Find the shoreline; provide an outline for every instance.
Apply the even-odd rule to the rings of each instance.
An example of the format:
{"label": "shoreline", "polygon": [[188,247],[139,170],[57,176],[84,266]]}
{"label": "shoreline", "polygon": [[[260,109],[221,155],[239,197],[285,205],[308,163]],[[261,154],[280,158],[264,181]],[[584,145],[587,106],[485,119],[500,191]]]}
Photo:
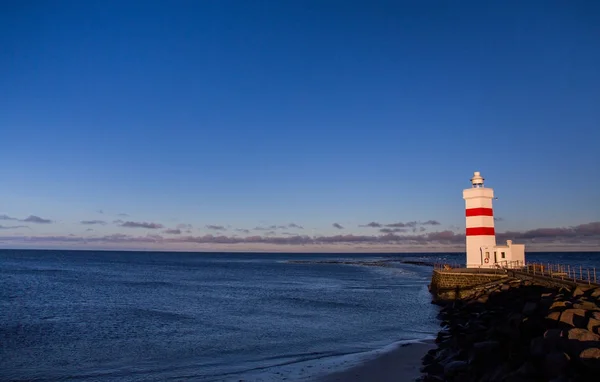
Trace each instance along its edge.
{"label": "shoreline", "polygon": [[315,382],[383,382],[414,381],[422,375],[421,369],[423,357],[431,350],[436,348],[434,339],[428,339],[411,342],[396,344],[392,350],[385,350],[372,357],[368,357],[364,359],[357,364],[349,368],[320,376],[314,379]]}

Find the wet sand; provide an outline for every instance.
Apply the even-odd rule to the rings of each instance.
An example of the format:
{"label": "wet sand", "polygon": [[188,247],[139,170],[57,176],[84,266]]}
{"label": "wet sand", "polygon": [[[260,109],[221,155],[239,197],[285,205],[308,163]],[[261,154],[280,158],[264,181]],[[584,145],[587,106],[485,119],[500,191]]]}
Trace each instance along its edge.
{"label": "wet sand", "polygon": [[422,359],[428,350],[435,348],[434,340],[417,343],[404,344],[391,351],[382,354],[366,361],[349,369],[324,376],[317,381],[321,382],[384,382],[413,381],[421,375],[420,370],[422,363]]}

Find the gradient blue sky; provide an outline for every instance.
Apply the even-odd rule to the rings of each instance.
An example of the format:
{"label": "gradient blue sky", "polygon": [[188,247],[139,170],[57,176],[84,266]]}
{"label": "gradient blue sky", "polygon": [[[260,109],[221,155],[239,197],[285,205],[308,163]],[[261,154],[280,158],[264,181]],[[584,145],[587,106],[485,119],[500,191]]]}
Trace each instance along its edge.
{"label": "gradient blue sky", "polygon": [[[304,228],[278,229],[269,236],[322,235],[381,235],[377,228],[359,227],[370,222],[387,223],[435,220],[442,224],[423,226],[422,235],[447,231],[464,233],[464,203],[461,194],[474,170],[480,170],[499,198],[495,203],[498,231],[526,232],[540,228],[559,229],[556,243],[568,236],[575,247],[581,241],[600,249],[600,209],[600,2],[596,1],[4,1],[0,6],[0,216],[0,246],[88,246],[82,240],[97,238],[96,246],[111,248],[152,234],[163,248],[177,247],[164,230],[186,223],[194,226],[179,235],[266,236],[264,231],[239,232],[234,230],[294,223]],[[114,220],[160,224],[165,228],[127,228]],[[590,223],[591,233],[578,240],[577,227]],[[24,219],[31,215],[53,221],[46,224]],[[83,225],[89,220],[102,220],[108,224]],[[116,245],[106,235],[123,235]],[[216,232],[209,225],[225,227]]]}

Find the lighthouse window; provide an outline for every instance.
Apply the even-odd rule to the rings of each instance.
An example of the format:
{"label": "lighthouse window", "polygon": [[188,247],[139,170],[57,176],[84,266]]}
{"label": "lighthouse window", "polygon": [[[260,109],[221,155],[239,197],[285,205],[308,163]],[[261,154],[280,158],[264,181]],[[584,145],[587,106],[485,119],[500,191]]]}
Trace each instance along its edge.
{"label": "lighthouse window", "polygon": [[505,252],[501,252],[501,256],[504,260],[505,256]]}

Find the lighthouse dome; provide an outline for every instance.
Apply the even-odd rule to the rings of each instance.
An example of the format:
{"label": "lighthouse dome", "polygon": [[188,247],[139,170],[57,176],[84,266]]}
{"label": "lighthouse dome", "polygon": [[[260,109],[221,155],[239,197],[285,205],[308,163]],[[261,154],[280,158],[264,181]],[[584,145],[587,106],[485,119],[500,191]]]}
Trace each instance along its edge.
{"label": "lighthouse dome", "polygon": [[476,188],[483,187],[484,181],[484,179],[479,171],[475,171],[473,176],[470,180],[474,188]]}

